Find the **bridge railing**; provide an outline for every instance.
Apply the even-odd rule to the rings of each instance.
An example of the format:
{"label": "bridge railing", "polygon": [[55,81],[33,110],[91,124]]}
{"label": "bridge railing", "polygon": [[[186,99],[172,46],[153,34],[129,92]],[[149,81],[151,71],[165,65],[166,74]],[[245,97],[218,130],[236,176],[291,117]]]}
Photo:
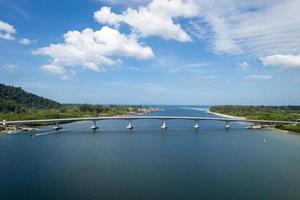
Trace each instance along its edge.
{"label": "bridge railing", "polygon": [[130,129],[130,130],[134,128],[132,121],[137,120],[162,120],[161,129],[167,129],[167,125],[166,120],[191,120],[195,122],[194,128],[197,129],[199,128],[199,121],[221,121],[225,122],[225,130],[230,128],[229,122],[243,122],[254,123],[255,125],[260,124],[296,124],[300,122],[294,121],[283,121],[261,120],[249,120],[242,118],[223,118],[205,117],[183,116],[116,116],[112,117],[96,117],[74,118],[52,119],[29,120],[11,121],[2,120],[2,126],[12,125],[16,125],[16,128],[21,126],[19,125],[28,125],[36,123],[43,123],[54,124],[56,125],[52,128],[57,131],[63,128],[61,125],[63,123],[83,121],[92,121],[93,125],[90,128],[94,130],[98,129],[97,121],[110,120],[127,120],[129,125],[125,128]]}
{"label": "bridge railing", "polygon": [[181,120],[208,121],[215,121],[236,122],[246,122],[255,123],[286,124],[290,124],[299,123],[299,121],[285,121],[263,120],[253,120],[241,118],[223,118],[205,117],[183,116],[119,116],[115,117],[94,117],[76,118],[72,118],[50,119],[28,120],[8,121],[4,120],[2,121],[2,125],[11,125],[22,124],[43,123],[63,123],[68,122],[87,121],[91,121],[112,120],[151,120],[149,119],[158,120]]}

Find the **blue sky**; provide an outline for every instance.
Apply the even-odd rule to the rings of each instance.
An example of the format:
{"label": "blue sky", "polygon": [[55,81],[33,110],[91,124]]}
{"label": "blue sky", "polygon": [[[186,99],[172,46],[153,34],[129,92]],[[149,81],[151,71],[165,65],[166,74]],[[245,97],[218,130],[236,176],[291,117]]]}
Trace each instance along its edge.
{"label": "blue sky", "polygon": [[218,0],[160,0],[142,1],[134,0],[123,2],[112,0],[81,0],[73,1],[61,0],[57,1],[51,0],[12,0],[8,1],[0,0],[0,82],[22,87],[31,92],[66,103],[145,104],[270,104],[278,105],[289,104],[300,104],[300,13],[300,2],[296,0],[279,1],[275,0],[258,1]]}

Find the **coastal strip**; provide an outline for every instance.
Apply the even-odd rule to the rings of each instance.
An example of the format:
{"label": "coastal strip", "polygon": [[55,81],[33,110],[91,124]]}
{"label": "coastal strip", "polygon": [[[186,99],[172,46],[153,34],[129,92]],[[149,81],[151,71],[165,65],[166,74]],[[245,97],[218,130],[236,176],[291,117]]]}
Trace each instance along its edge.
{"label": "coastal strip", "polygon": [[[36,127],[47,126],[55,124],[55,122],[38,122],[40,123],[35,123],[28,125],[18,125],[20,126],[12,125],[8,125],[6,126],[0,125],[0,134],[16,134],[29,132],[34,131],[39,129],[33,127]],[[121,110],[125,114],[113,114],[109,115],[105,113],[99,113],[97,117],[107,117],[111,116],[118,117],[126,117],[138,115],[138,116],[143,115],[147,115],[151,113],[154,113],[163,111],[163,108],[145,106],[147,107],[135,108],[128,107],[130,108],[127,111]],[[69,121],[67,122],[61,122],[61,124],[71,123],[74,121]],[[85,117],[88,117],[88,115],[84,115],[84,113],[80,113]],[[84,105],[87,106],[92,106],[90,105]],[[37,114],[33,116],[38,116]],[[46,119],[48,118],[43,118]]]}
{"label": "coastal strip", "polygon": [[[219,116],[226,117],[233,119],[253,119],[270,120],[295,121],[295,124],[279,124],[275,125],[265,124],[253,124],[248,128],[260,129],[262,128],[276,130],[285,133],[300,133],[300,126],[299,122],[300,120],[296,117],[300,114],[298,106],[250,106],[226,105],[224,106],[212,106],[207,113],[211,113]],[[226,114],[221,113],[235,113],[242,117],[238,117]]]}
{"label": "coastal strip", "polygon": [[209,110],[207,110],[206,113],[212,114],[222,117],[236,119],[240,119],[244,120],[247,118],[245,117],[240,117],[228,115],[215,112],[213,112]]}

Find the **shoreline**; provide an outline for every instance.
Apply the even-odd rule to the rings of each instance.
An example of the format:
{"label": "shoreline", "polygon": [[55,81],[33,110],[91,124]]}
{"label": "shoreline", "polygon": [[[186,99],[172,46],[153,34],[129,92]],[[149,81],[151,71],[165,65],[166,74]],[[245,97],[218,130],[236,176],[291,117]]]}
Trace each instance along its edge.
{"label": "shoreline", "polygon": [[212,114],[222,117],[230,118],[235,119],[240,119],[244,120],[247,118],[245,117],[240,117],[228,115],[220,113],[215,112],[208,110],[207,109],[206,113]]}
{"label": "shoreline", "polygon": [[[43,124],[30,125],[20,126],[17,130],[16,126],[12,125],[6,127],[2,127],[3,129],[2,131],[0,128],[0,134],[15,134],[15,132],[18,133],[25,133],[29,131],[36,130],[40,127],[52,125],[56,123],[45,123]],[[157,108],[152,107],[148,108],[139,109],[136,111],[130,111],[126,113],[122,114],[108,115],[107,114],[99,115],[99,117],[102,116],[108,116],[123,117],[137,115],[146,115],[150,113],[159,112],[163,111],[162,110],[161,108]],[[71,123],[73,122],[63,122],[60,124],[66,124]]]}
{"label": "shoreline", "polygon": [[277,128],[273,127],[269,127],[267,128],[263,128],[266,129],[274,131],[281,133],[290,134],[298,134],[295,132],[290,131]]}
{"label": "shoreline", "polygon": [[[278,128],[274,127],[263,127],[259,129],[266,129],[282,133],[289,134],[299,134],[296,132],[294,132]],[[228,115],[215,112],[213,112],[209,110],[208,109],[207,113],[213,114],[218,116],[230,118],[235,119],[242,119],[244,120],[248,118],[244,117],[240,117]]]}

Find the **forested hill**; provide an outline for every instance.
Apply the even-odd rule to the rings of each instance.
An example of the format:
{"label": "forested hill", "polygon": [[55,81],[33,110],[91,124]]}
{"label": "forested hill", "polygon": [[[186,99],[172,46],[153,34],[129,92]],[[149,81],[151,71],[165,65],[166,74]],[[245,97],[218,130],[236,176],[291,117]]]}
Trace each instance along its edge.
{"label": "forested hill", "polygon": [[26,111],[24,110],[33,109],[45,109],[56,108],[60,106],[61,106],[61,104],[55,101],[42,97],[36,95],[25,91],[21,88],[19,87],[9,86],[4,84],[0,84],[0,112],[6,113],[7,112],[15,112],[17,113]]}
{"label": "forested hill", "polygon": [[95,116],[93,117],[105,116],[124,115],[149,112],[157,112],[157,109],[145,106],[131,105],[103,105],[81,104],[61,104],[55,101],[45,98],[36,95],[25,91],[21,87],[8,86],[0,83],[0,121],[5,120],[23,120],[46,119],[61,118],[84,117],[88,117]]}

